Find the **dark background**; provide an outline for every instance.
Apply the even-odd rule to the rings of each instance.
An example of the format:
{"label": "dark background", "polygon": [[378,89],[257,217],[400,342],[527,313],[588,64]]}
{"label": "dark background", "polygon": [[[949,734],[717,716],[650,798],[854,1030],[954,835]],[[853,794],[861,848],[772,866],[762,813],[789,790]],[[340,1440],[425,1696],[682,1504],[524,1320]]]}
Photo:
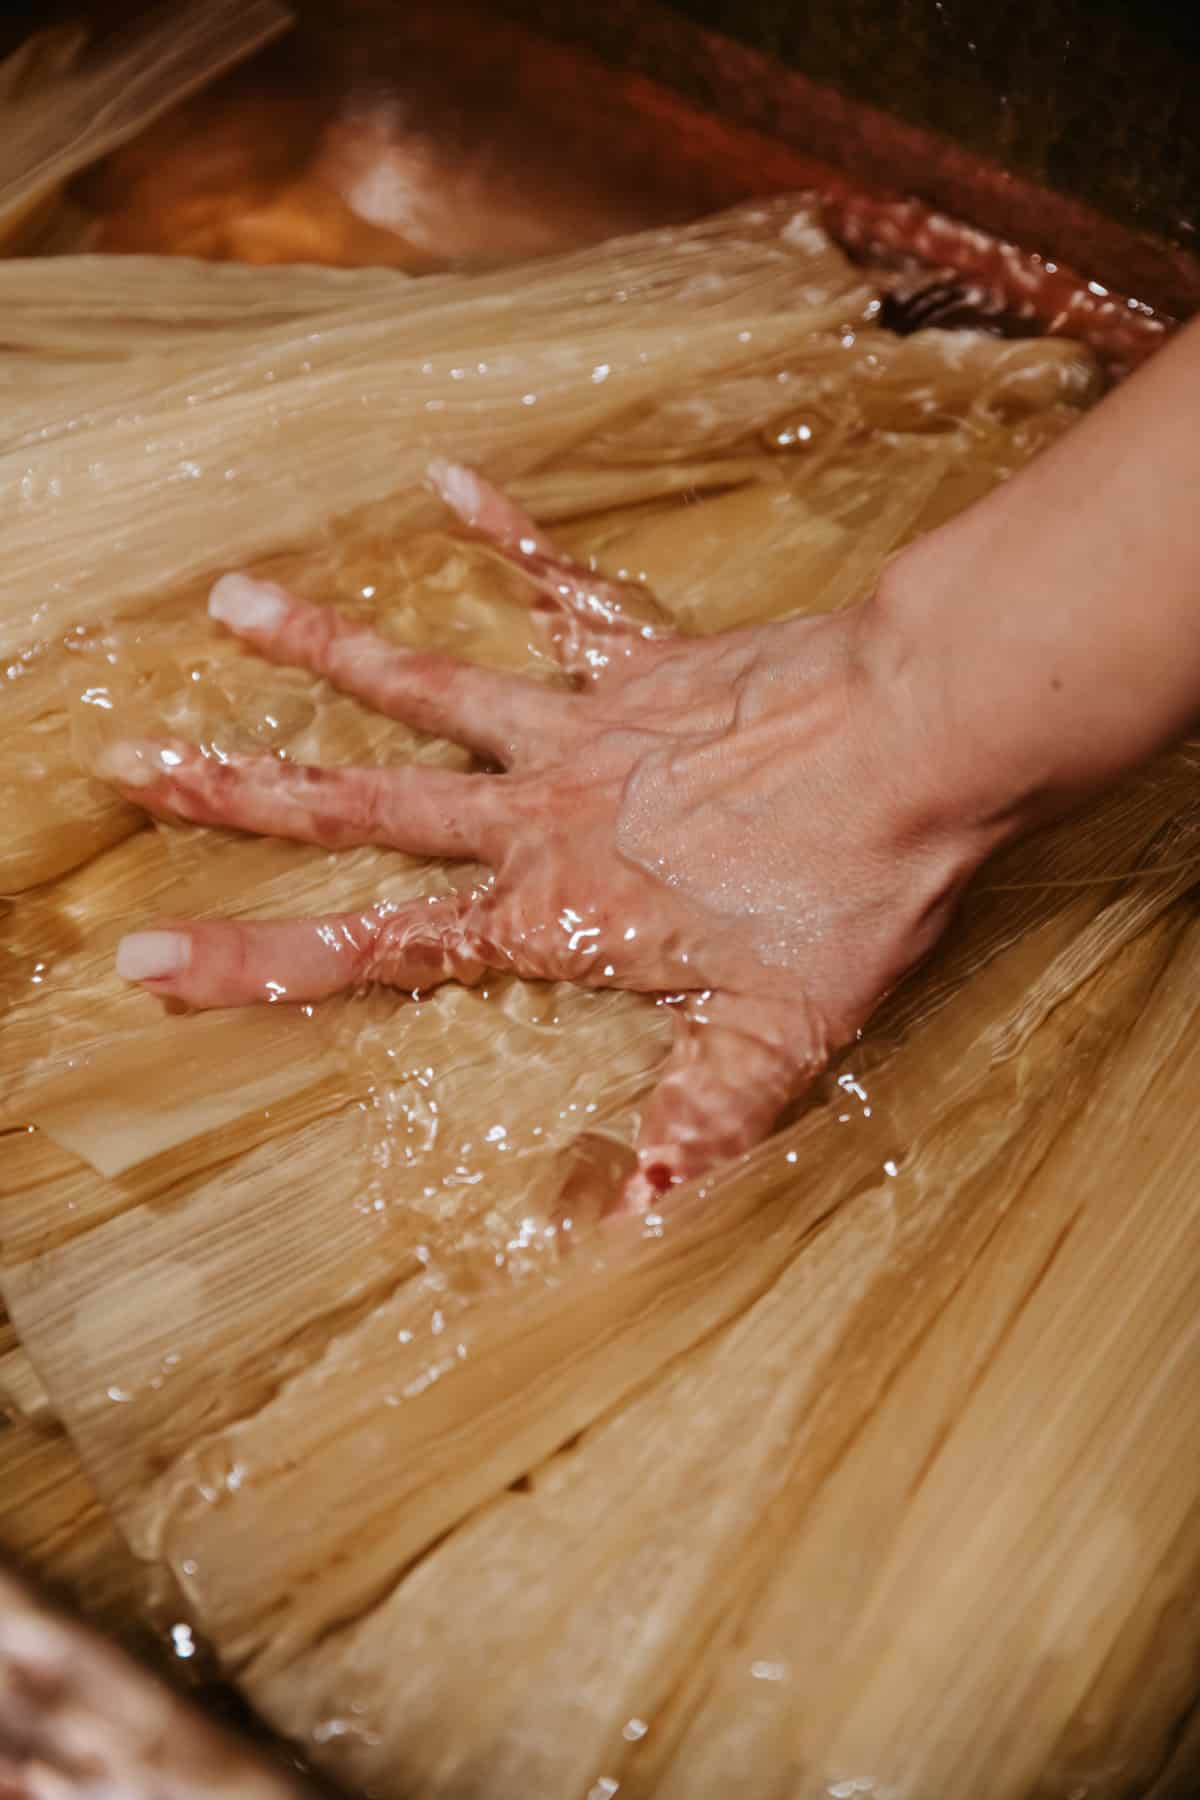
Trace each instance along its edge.
{"label": "dark background", "polygon": [[1196,0],[1030,0],[1029,5],[1002,0],[672,0],[673,10],[779,58],[804,74],[924,128],[940,132],[1019,173],[1087,202],[1122,223],[1200,248],[1200,9]]}
{"label": "dark background", "polygon": [[[673,0],[640,8],[634,0],[497,0],[496,13],[523,16],[550,34],[590,41],[613,61],[624,61],[641,12],[659,20],[645,35],[664,52],[658,67],[634,50],[629,60],[670,83],[687,89],[686,72],[675,69],[661,21],[667,10],[772,55],[817,82],[950,138],[1016,172],[1089,204],[1120,223],[1195,251],[1200,245],[1200,0],[864,0]],[[89,16],[108,29],[146,9],[144,0],[11,0],[0,14],[0,52],[9,48],[31,29],[63,18]],[[437,0],[389,0],[404,11]],[[326,30],[338,0],[322,0]],[[294,0],[302,14],[309,0]]]}

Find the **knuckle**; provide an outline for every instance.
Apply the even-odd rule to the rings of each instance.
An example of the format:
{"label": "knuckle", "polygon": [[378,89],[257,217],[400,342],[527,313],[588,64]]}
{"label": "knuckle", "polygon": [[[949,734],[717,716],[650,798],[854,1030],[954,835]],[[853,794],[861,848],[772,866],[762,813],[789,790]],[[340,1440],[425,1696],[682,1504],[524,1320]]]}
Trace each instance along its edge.
{"label": "knuckle", "polygon": [[335,679],[352,643],[352,634],[349,625],[333,607],[313,606],[296,620],[297,646],[306,662],[318,673],[331,680]]}
{"label": "knuckle", "polygon": [[363,779],[347,784],[349,790],[342,797],[346,803],[342,809],[348,822],[365,837],[372,839],[387,835],[391,814],[389,787],[386,782],[373,775],[364,775]]}

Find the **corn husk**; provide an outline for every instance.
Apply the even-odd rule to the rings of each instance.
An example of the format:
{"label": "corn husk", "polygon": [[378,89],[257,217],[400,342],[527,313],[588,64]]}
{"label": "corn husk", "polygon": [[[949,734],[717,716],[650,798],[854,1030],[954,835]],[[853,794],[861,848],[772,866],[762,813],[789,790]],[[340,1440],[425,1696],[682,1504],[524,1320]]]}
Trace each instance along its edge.
{"label": "corn husk", "polygon": [[42,252],[62,185],[75,173],[139,134],[155,118],[289,28],[290,14],[275,0],[189,0],[189,4],[165,6],[88,58],[85,34],[78,28],[62,28],[37,35],[0,66],[0,105],[4,112],[4,133],[0,156],[0,247],[11,253],[32,243]]}
{"label": "corn husk", "polygon": [[[51,879],[132,829],[133,814],[89,781],[70,740],[65,703],[99,704],[79,653],[87,628],[152,610],[157,621],[192,616],[203,644],[202,585],[227,566],[302,548],[310,579],[321,580],[320,541],[337,513],[382,504],[376,531],[438,517],[422,486],[428,457],[447,448],[503,475],[533,469],[632,406],[871,312],[873,291],[814,227],[796,244],[797,203],[788,201],[547,261],[522,274],[412,282],[389,271],[251,270],[143,258],[12,261],[0,268],[0,308],[7,321],[0,371],[6,399],[0,486],[13,502],[6,587],[0,579],[0,645],[8,665],[0,790],[11,823],[0,858],[0,892],[14,893]],[[749,458],[697,458],[646,479],[608,466],[563,473],[558,491],[542,476],[533,495],[552,517],[753,480],[767,462],[756,442]]]}
{"label": "corn husk", "polygon": [[[404,280],[384,272],[213,269],[138,259],[97,281],[98,259],[80,258],[76,285],[53,281],[37,262],[0,269],[13,291],[9,454],[0,457],[19,507],[5,608],[13,709],[0,766],[12,827],[0,856],[0,892],[18,892],[59,874],[132,828],[131,812],[90,782],[66,726],[66,699],[103,708],[111,644],[89,644],[89,629],[127,615],[146,622],[144,655],[163,655],[157,628],[191,619],[193,654],[210,664],[214,651],[200,612],[205,579],[251,556],[312,594],[364,605],[343,576],[349,559],[378,574],[381,545],[438,520],[420,485],[429,453],[447,448],[512,477],[514,492],[549,522],[580,520],[579,542],[619,567],[629,508],[665,507],[642,547],[653,579],[680,594],[679,619],[695,630],[730,624],[738,595],[757,593],[758,616],[844,603],[869,589],[888,553],[972,486],[983,492],[1065,427],[1095,390],[1095,362],[1078,345],[1017,346],[929,333],[900,343],[868,324],[872,292],[812,225],[798,240],[791,200],[541,263],[522,276]],[[724,491],[732,498],[705,541],[714,550],[743,508],[759,566],[728,580],[728,555],[709,565],[671,499]],[[801,395],[812,391],[830,423],[804,455],[771,453]],[[398,554],[379,615],[400,618],[401,585],[448,579]],[[698,410],[665,397],[700,381],[705,397]],[[940,376],[951,395],[943,408],[911,397],[935,391]],[[627,432],[628,460],[617,463],[614,416]],[[966,391],[977,396],[976,412],[949,422]],[[358,507],[355,524],[330,522],[341,505]],[[830,334],[831,318],[859,319],[856,329]],[[1003,410],[985,396],[1013,392]]]}
{"label": "corn husk", "polygon": [[46,1429],[46,1421],[0,1419],[0,1543],[6,1560],[37,1571],[41,1579],[70,1597],[88,1617],[127,1638],[137,1635],[135,1621],[148,1597],[147,1570],[134,1559],[84,1473],[74,1446],[60,1430]]}
{"label": "corn husk", "polygon": [[[47,98],[56,95],[60,84],[80,59],[86,43],[86,31],[80,26],[62,26],[33,34],[0,63],[0,106],[9,117],[28,107],[31,111],[43,109]],[[69,211],[53,178],[48,187],[38,184],[6,208],[0,200],[0,255],[43,253],[65,226]],[[81,233],[75,246],[82,247]]]}
{"label": "corn husk", "polygon": [[[688,1194],[662,1223],[627,1220],[587,1232],[566,1257],[549,1225],[574,1159],[627,1146],[665,1045],[666,1015],[639,997],[497,981],[409,1006],[383,996],[308,1009],[171,1017],[114,980],[110,951],[119,932],[155,914],[304,913],[471,878],[368,849],[347,857],[187,829],[141,829],[0,916],[7,1122],[37,1127],[0,1166],[0,1281],[31,1366],[136,1555],[180,1585],[191,1617],[265,1714],[332,1771],[387,1796],[754,1793],[807,1800],[869,1777],[878,1792],[1016,1800],[1052,1768],[1117,1800],[1095,1771],[1114,1744],[1149,1768],[1164,1748],[1185,1659],[1151,1700],[1155,1594],[1183,1592],[1199,1557],[1175,1450],[1195,1467],[1194,1429],[1177,1415],[1200,1370],[1185,1294],[1197,1268],[1191,1043],[1200,942],[1183,900],[1200,867],[1195,752],[1183,750],[983,871],[937,955],[890,999],[865,1039],[761,1152]],[[1068,425],[1096,389],[1086,352],[924,334],[895,346],[864,315],[845,333],[797,312],[785,331],[778,215],[767,209],[695,316],[658,365],[632,365],[619,404],[581,402],[574,363],[545,418],[466,411],[530,505],[604,568],[647,577],[680,624],[697,632],[848,603],[869,591],[894,549],[1007,474]],[[81,767],[107,737],[165,729],[231,748],[276,748],[315,761],[464,758],[211,637],[199,613],[200,576],[144,536],[162,595],[105,576],[85,625],[62,681]],[[347,486],[287,526],[263,566],[410,641],[555,680],[512,576],[449,536],[405,475],[386,496]],[[561,305],[574,342],[604,308],[682,305],[687,279],[722,267],[728,224],[564,260],[503,283],[406,283],[397,327],[482,343],[521,292],[543,330]],[[223,336],[216,291],[198,289],[186,352],[224,431],[262,405],[256,347],[202,362],[194,343]],[[361,375],[392,329],[364,288],[359,314],[329,328]],[[50,421],[46,469],[113,424],[101,393],[91,422]],[[210,516],[204,558],[234,561],[243,516],[236,506]],[[285,385],[308,382],[258,286]],[[763,319],[769,342],[699,353]],[[146,326],[155,356],[175,354],[162,322]],[[616,303],[616,268],[645,282]],[[121,355],[109,314],[101,363]]]}
{"label": "corn husk", "polygon": [[[511,480],[618,413],[648,387],[704,379],[745,354],[742,330],[760,343],[785,342],[797,326],[775,315],[746,312],[741,324],[647,325],[619,334],[601,329],[567,349],[507,336],[503,319],[487,327],[501,334],[504,352],[467,364],[465,351],[397,355],[383,339],[396,335],[390,324],[319,333],[329,367],[315,344],[296,344],[295,370],[281,373],[279,355],[245,370],[221,368],[204,387],[162,386],[119,418],[110,413],[43,443],[14,448],[0,459],[0,487],[15,507],[7,571],[0,585],[0,653],[11,656],[40,640],[59,640],[68,630],[136,612],[156,594],[212,569],[213,545],[200,532],[200,519],[220,515],[222,560],[238,564],[302,542],[338,512],[387,497],[419,496],[429,458],[456,445],[462,457]],[[531,434],[527,420],[537,407],[539,432]],[[114,536],[99,538],[103,518]]]}
{"label": "corn husk", "polygon": [[[469,1654],[455,1636],[470,1584],[492,1569],[508,1597],[492,1612],[513,1638],[516,1587],[533,1644],[557,1621],[537,1683],[544,1713],[555,1667],[566,1686],[538,1743],[540,1792],[613,1766],[626,1704],[647,1710],[716,1603],[714,1584],[789,1467],[801,1467],[807,1494],[838,1448],[978,1260],[1068,1124],[1103,1086],[1114,1005],[1140,1009],[1151,992],[1189,993],[1172,896],[1188,880],[1171,835],[1159,840],[1165,874],[1110,892],[1043,888],[1044,923],[968,983],[867,1079],[873,1121],[812,1113],[655,1243],[633,1238],[542,1286],[489,1295],[448,1255],[401,1264],[395,1217],[376,1216],[379,1280],[396,1284],[387,1298],[346,1284],[370,1259],[346,1234],[363,1187],[335,1181],[355,1161],[344,1138],[323,1161],[301,1134],[281,1181],[277,1141],[208,1187],[191,1182],[40,1257],[32,1290],[17,1270],[5,1277],[19,1322],[141,1552],[167,1559],[208,1627],[269,1710],[292,1732],[321,1732],[337,1717],[359,1720],[337,1766],[374,1781],[400,1752],[432,1792],[459,1792],[468,1756],[505,1775],[530,1764],[516,1691],[531,1692],[526,1661],[512,1691],[478,1683],[494,1648],[476,1620]],[[1052,1185],[1033,1243],[999,1266],[992,1335],[1026,1293],[1020,1275],[1080,1204],[1075,1181]],[[618,1610],[641,1594],[647,1623],[635,1639],[616,1629],[571,1639],[610,1588]],[[760,1421],[717,1508],[710,1448],[748,1417]],[[504,1490],[560,1442],[611,1413],[570,1457],[533,1478],[537,1506]],[[413,1557],[458,1521],[471,1521],[397,1586]],[[286,1349],[271,1308],[261,1278],[288,1296]],[[170,1470],[157,1477],[138,1455],[151,1442]],[[437,1218],[425,1217],[413,1250],[437,1243]],[[771,1401],[758,1410],[746,1393],[751,1368]],[[396,1638],[418,1646],[396,1679]],[[959,1326],[974,1344],[981,1328],[977,1304]],[[936,1434],[946,1418],[917,1384]],[[302,1534],[270,1528],[301,1510]],[[1177,1050],[1179,1025],[1161,1041],[1164,1064]],[[82,1334],[90,1362],[70,1376]],[[97,1382],[121,1374],[116,1401]],[[256,1583],[239,1575],[253,1554]]]}
{"label": "corn husk", "polygon": [[[902,1792],[947,1792],[961,1767],[979,1794],[1025,1793],[1113,1640],[1144,1576],[1179,1529],[1179,1502],[1156,1513],[1131,1565],[1104,1566],[1110,1539],[1102,1503],[1086,1514],[1099,1450],[1094,1426],[1064,1432],[1038,1502],[1054,1513],[1056,1479],[1075,1453],[1083,1512],[1044,1534],[1065,1578],[1092,1522],[1101,1534],[1072,1595],[1091,1583],[1085,1618],[1101,1630],[1049,1633],[1062,1672],[1028,1739],[994,1711],[998,1693],[1019,1706],[1045,1603],[1024,1581],[1028,1548],[1013,1528],[996,1557],[1018,1639],[1001,1647],[975,1629],[976,1564],[962,1561],[981,1518],[1004,1520],[1030,1467],[1023,1442],[1057,1373],[1029,1351],[1000,1361],[1017,1388],[963,1421],[974,1385],[1021,1312],[1071,1211],[1062,1189],[1049,1215],[995,1210],[1018,1193],[1082,1099],[1098,1040],[1053,1031],[1040,1048],[1077,1059],[1067,1089],[994,1076],[967,1114],[910,1149],[906,1175],[849,1189],[826,1223],[802,1206],[809,1243],[733,1322],[590,1430],[579,1446],[536,1470],[520,1493],[501,1493],[428,1553],[392,1594],[280,1669],[265,1652],[250,1677],[280,1722],[319,1733],[342,1721],[339,1768],[364,1780],[402,1755],[411,1793],[500,1793],[518,1777],[534,1792],[562,1792],[611,1779],[638,1792],[723,1793],[736,1772],[766,1793],[809,1793],[886,1768]],[[961,1429],[965,1442],[936,1538],[909,1555],[912,1582],[954,1581],[964,1615],[951,1631],[918,1593],[871,1631],[862,1617],[897,1548],[921,1469]],[[1121,972],[1128,999],[1143,996],[1166,952],[1160,937]],[[1007,1417],[1006,1454],[987,1457],[984,1492],[962,1472]],[[967,1645],[975,1646],[976,1691],[944,1701]],[[501,1623],[525,1649],[516,1668],[499,1656]],[[877,1674],[875,1707],[853,1708],[864,1671]],[[478,1613],[469,1642],[454,1623],[471,1590]],[[914,1681],[909,1643],[925,1626],[926,1663]],[[903,1709],[903,1731],[874,1733],[888,1705]],[[1024,1764],[996,1778],[1000,1752],[1017,1744]],[[1106,1406],[1105,1373],[1093,1371],[1093,1405]],[[1042,1319],[1065,1300],[1051,1283]]]}
{"label": "corn husk", "polygon": [[51,1431],[57,1427],[57,1416],[46,1390],[26,1353],[19,1346],[0,1355],[0,1416],[6,1415],[10,1422],[27,1421],[41,1431]]}

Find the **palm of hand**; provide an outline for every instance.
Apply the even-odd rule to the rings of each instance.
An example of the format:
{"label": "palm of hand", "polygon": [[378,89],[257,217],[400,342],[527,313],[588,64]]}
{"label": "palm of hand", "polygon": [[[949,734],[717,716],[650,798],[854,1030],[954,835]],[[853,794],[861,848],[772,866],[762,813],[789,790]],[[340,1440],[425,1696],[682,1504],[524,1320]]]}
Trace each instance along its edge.
{"label": "palm of hand", "polygon": [[117,967],[152,991],[204,1008],[278,998],[307,1002],[366,981],[420,992],[448,979],[473,983],[488,970],[658,994],[676,1005],[676,1046],[640,1124],[637,1167],[621,1198],[635,1208],[755,1143],[938,931],[961,879],[945,849],[905,829],[857,656],[854,615],[790,621],[699,639],[683,639],[656,622],[648,595],[564,560],[533,523],[468,470],[440,465],[431,472],[447,503],[531,578],[536,610],[577,689],[569,692],[389,645],[369,631],[244,576],[228,576],[215,587],[209,609],[263,656],[311,669],[384,713],[466,745],[504,773],[459,774],[437,769],[308,769],[270,759],[215,759],[182,744],[113,746],[106,772],[152,811],[337,847],[374,842],[421,855],[473,858],[493,870],[492,880],[474,891],[318,920],[187,925],[126,939]]}

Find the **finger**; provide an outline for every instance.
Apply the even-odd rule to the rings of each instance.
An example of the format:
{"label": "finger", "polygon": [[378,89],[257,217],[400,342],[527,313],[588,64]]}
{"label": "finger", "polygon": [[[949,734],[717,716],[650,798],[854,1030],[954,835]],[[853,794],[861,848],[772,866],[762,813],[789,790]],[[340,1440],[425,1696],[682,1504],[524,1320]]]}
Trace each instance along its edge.
{"label": "finger", "polygon": [[[23,1756],[22,1761],[25,1772],[12,1758],[16,1753],[15,1737],[10,1751],[8,1747],[9,1741],[7,1736],[0,1736],[0,1800],[35,1800],[34,1792],[27,1781],[28,1765]],[[0,1735],[6,1730],[3,1713],[3,1696],[0,1692]]]}
{"label": "finger", "polygon": [[505,776],[463,775],[443,769],[411,766],[393,770],[309,767],[269,757],[216,757],[188,744],[172,743],[118,742],[107,747],[96,762],[97,773],[115,783],[127,797],[151,811],[205,825],[222,826],[316,844],[332,849],[371,844],[398,849],[414,855],[488,860],[488,850],[505,835]]}
{"label": "finger", "polygon": [[361,985],[378,984],[421,993],[452,979],[472,986],[488,967],[504,966],[505,958],[483,941],[473,922],[477,903],[470,896],[448,895],[314,919],[243,922],[180,922],[125,937],[118,947],[116,966],[119,977],[198,1010],[270,1001],[313,1002]]}
{"label": "finger", "polygon": [[437,652],[415,651],[391,645],[370,628],[347,619],[334,609],[303,603],[276,585],[233,572],[218,580],[209,597],[208,614],[273,662],[309,669],[384,715],[455,742],[505,764],[543,748],[546,738],[559,739],[569,731],[576,702],[573,696],[524,678],[484,669]]}
{"label": "finger", "polygon": [[657,1206],[672,1188],[746,1152],[768,1135],[784,1107],[802,1092],[826,1060],[821,1039],[800,1007],[786,1009],[723,994],[697,996],[678,1014],[675,1041],[665,1072],[652,1096],[637,1139],[637,1168],[621,1189],[616,1211],[645,1211]]}
{"label": "finger", "polygon": [[438,458],[428,465],[428,477],[439,496],[469,529],[477,531],[498,548],[515,557],[537,554],[551,558],[559,555],[554,542],[517,504],[472,469]]}
{"label": "finger", "polygon": [[437,461],[429,466],[429,477],[440,496],[468,527],[487,539],[534,583],[555,650],[568,672],[594,679],[634,655],[642,644],[673,636],[669,619],[649,590],[640,583],[610,579],[564,555],[528,515],[477,473],[461,465]]}
{"label": "finger", "polygon": [[46,1750],[46,1726],[62,1713],[70,1697],[73,1646],[57,1626],[18,1600],[0,1619],[0,1750],[25,1758]]}

